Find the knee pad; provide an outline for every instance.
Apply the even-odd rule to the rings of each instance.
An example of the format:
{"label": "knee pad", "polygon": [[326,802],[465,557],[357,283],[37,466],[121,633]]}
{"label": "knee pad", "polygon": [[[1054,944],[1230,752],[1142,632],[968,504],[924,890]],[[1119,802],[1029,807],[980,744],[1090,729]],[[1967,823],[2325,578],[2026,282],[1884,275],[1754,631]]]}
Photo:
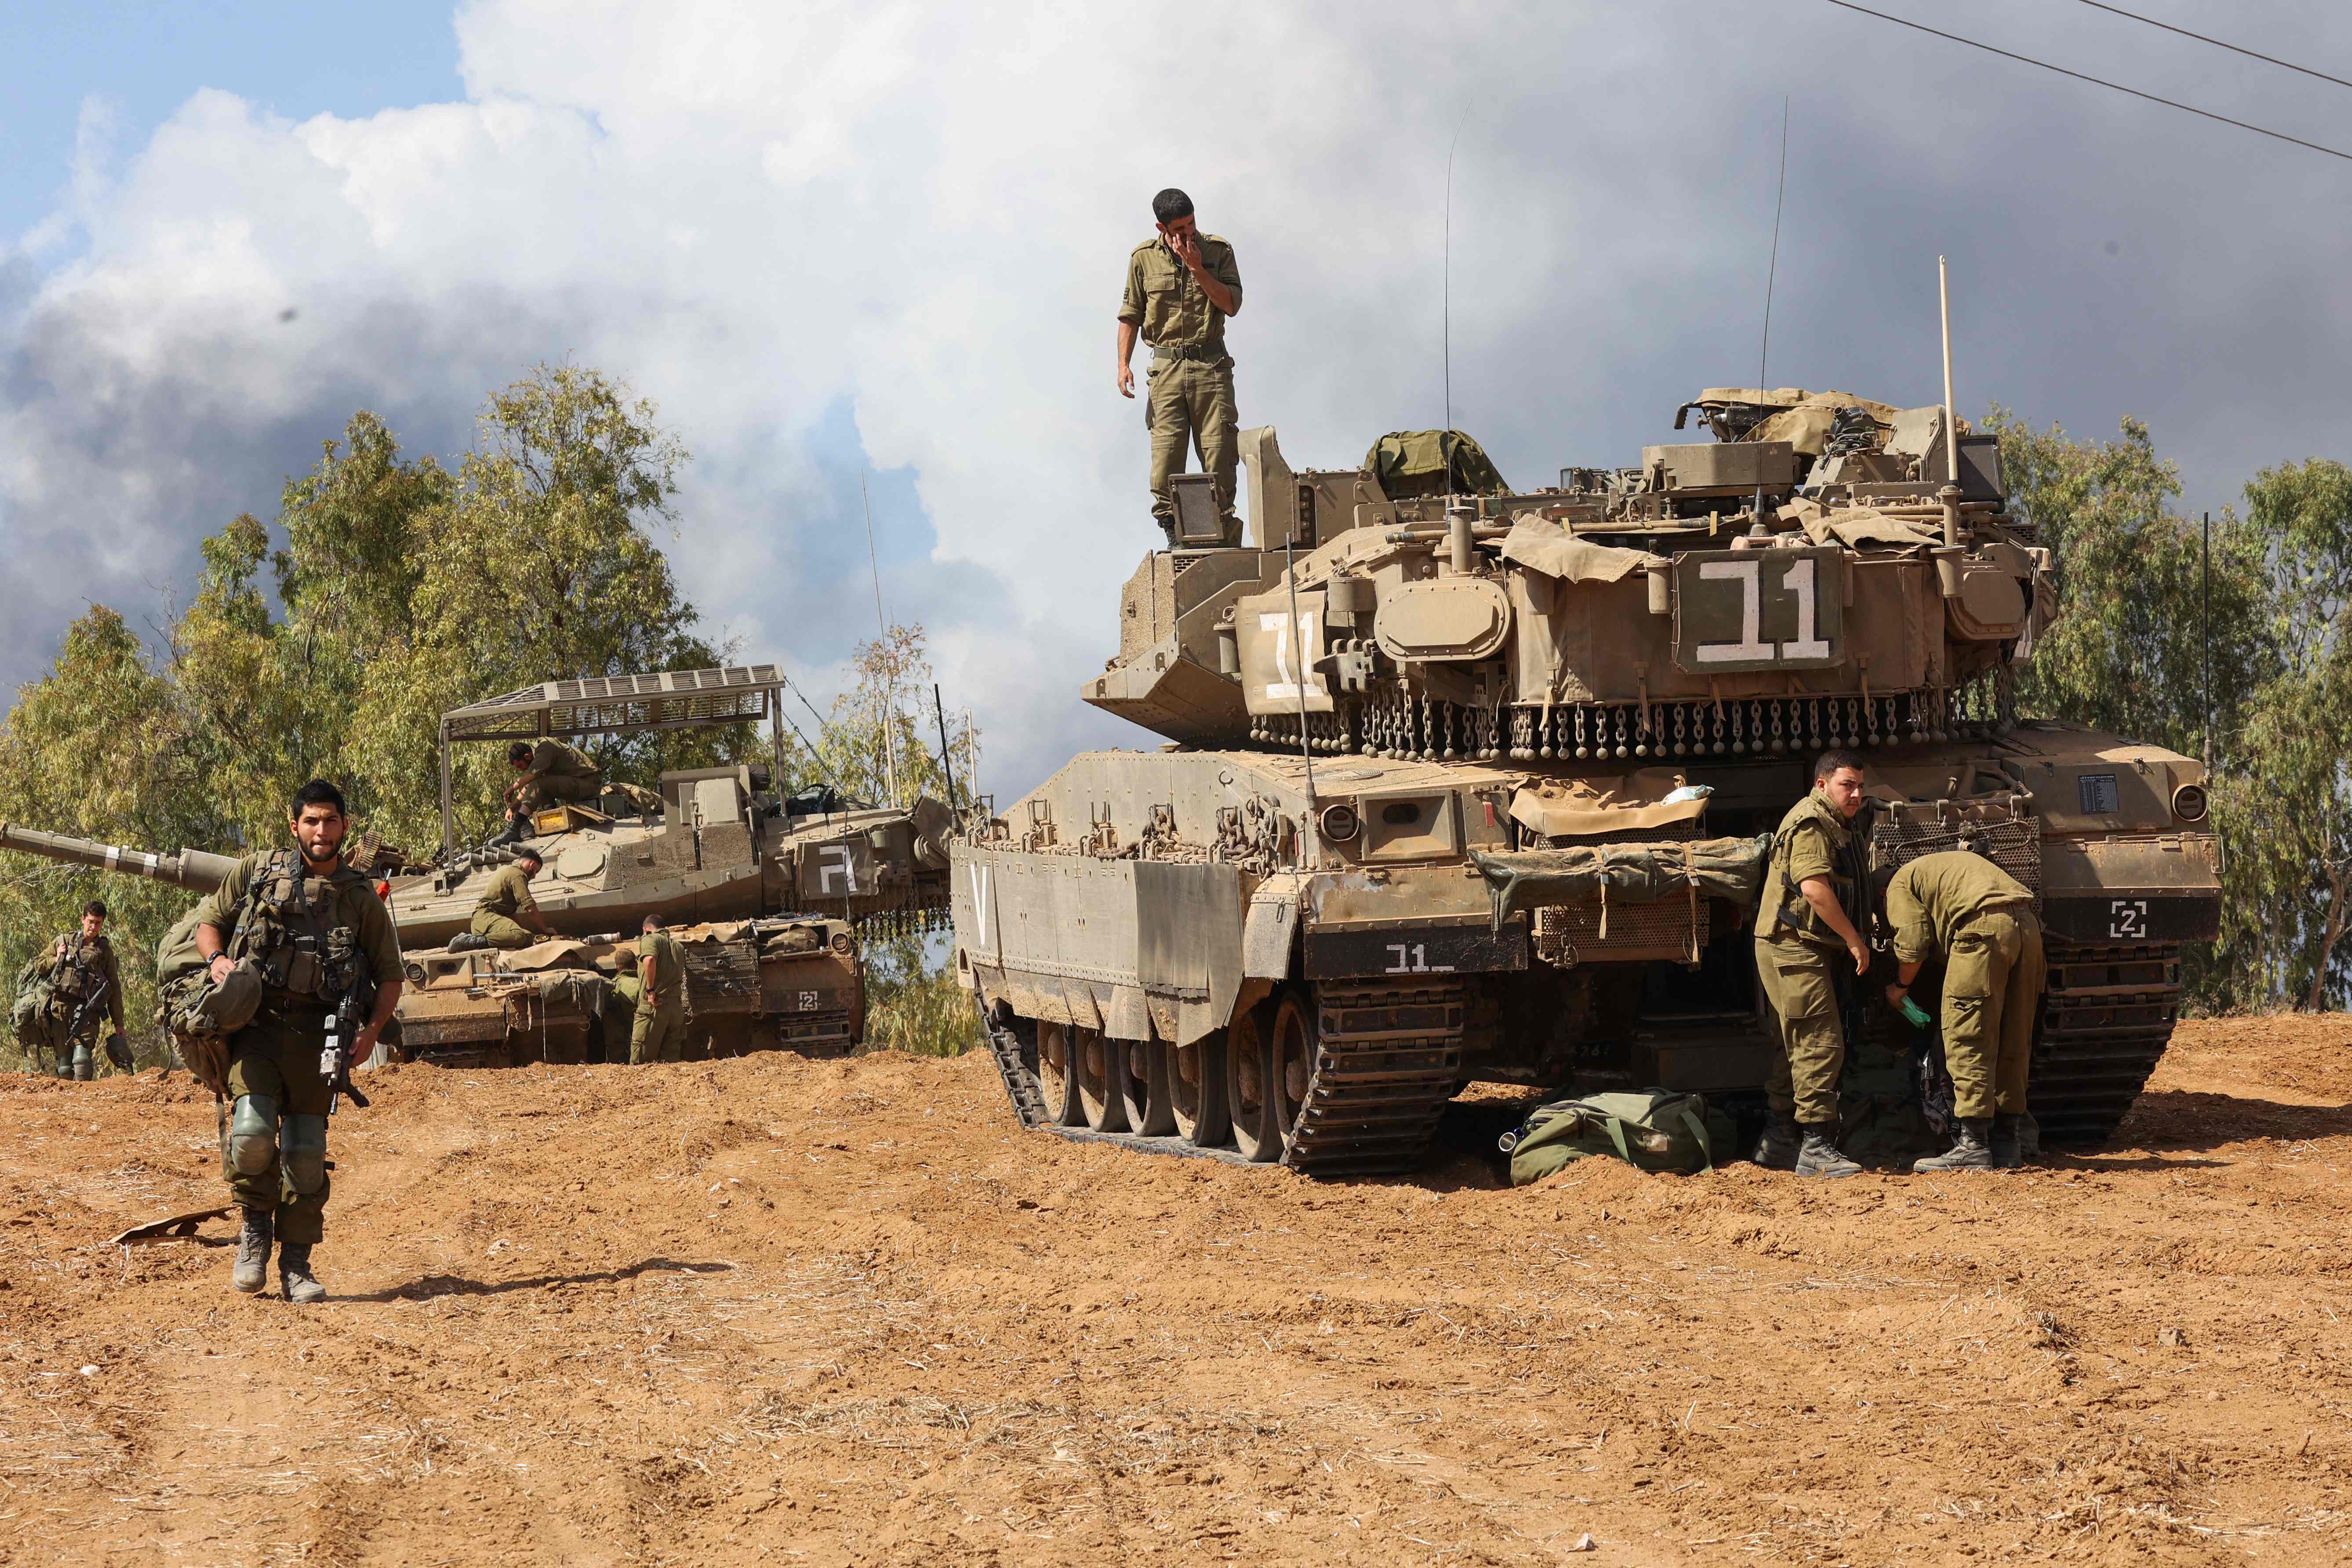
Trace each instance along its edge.
{"label": "knee pad", "polygon": [[237,1097],[231,1117],[228,1136],[229,1166],[236,1174],[250,1176],[265,1174],[278,1155],[277,1123],[278,1107],[275,1099],[266,1095],[247,1095]]}
{"label": "knee pad", "polygon": [[94,1081],[95,1072],[95,1058],[90,1045],[87,1041],[76,1043],[70,1061],[73,1080],[83,1082]]}
{"label": "knee pad", "polygon": [[295,1195],[309,1196],[321,1191],[327,1179],[326,1155],[328,1119],[321,1115],[291,1113],[284,1118],[283,1154],[286,1185]]}

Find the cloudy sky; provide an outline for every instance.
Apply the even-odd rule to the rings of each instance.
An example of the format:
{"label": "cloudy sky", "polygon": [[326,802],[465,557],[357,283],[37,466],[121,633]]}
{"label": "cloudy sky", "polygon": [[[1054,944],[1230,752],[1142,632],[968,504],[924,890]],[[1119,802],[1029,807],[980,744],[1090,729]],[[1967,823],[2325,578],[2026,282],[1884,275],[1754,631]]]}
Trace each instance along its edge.
{"label": "cloudy sky", "polygon": [[[1009,800],[1079,746],[1152,744],[1072,695],[1116,643],[1112,591],[1150,544],[1140,408],[1112,389],[1115,296],[1155,189],[1179,183],[1237,249],[1248,300],[1232,330],[1244,423],[1276,423],[1296,465],[1351,465],[1380,432],[1438,423],[1446,150],[1458,131],[1452,202],[1453,405],[1515,483],[1536,486],[1564,463],[1631,463],[1698,387],[1754,380],[1784,95],[1791,123],[1769,381],[1919,403],[1937,398],[1935,256],[1951,256],[1958,400],[2100,435],[2137,413],[2182,469],[2189,509],[2225,505],[2261,465],[2347,450],[2352,165],[1805,0],[1752,5],[1194,3],[1176,7],[478,0],[464,5],[65,5],[36,0],[0,20],[12,85],[0,117],[0,688],[37,676],[89,601],[155,623],[190,586],[197,539],[242,509],[270,515],[279,487],[359,406],[379,411],[414,452],[461,453],[484,392],[544,359],[600,366],[652,397],[694,454],[674,553],[714,629],[827,686],[850,643],[874,630],[859,481],[868,475],[888,612],[931,627],[950,701],[974,708],[987,735],[986,785]],[[1879,7],[2352,152],[2352,92],[2062,0],[1882,1]],[[2352,78],[2352,14],[2340,5],[2136,0],[2131,8]]]}

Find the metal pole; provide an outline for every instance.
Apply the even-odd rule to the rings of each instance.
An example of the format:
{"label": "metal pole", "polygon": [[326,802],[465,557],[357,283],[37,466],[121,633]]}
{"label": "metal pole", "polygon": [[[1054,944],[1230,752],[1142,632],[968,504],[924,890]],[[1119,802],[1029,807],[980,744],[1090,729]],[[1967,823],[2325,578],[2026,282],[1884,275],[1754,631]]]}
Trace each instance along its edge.
{"label": "metal pole", "polygon": [[1948,483],[1957,485],[1958,480],[1956,417],[1953,404],[1951,344],[1949,323],[1948,271],[1946,258],[1938,256],[1939,301],[1942,335],[1945,428],[1948,454]]}
{"label": "metal pole", "polygon": [[942,747],[941,758],[945,772],[951,810],[958,809],[957,795],[949,736],[944,718],[943,706],[938,684],[934,682],[935,711]]}
{"label": "metal pole", "polygon": [[1307,669],[1306,641],[1297,609],[1295,571],[1295,540],[1286,540],[1286,579],[1288,591],[1292,635],[1297,641],[1296,690],[1301,727],[1301,750],[1306,768],[1308,817],[1311,823],[1318,799],[1307,737],[1307,716],[1305,693]]}
{"label": "metal pole", "polygon": [[2200,637],[2202,642],[2203,727],[2202,758],[2210,790],[2214,761],[2212,726],[2213,712],[2210,625],[2210,511],[2203,513],[2200,554]]}
{"label": "metal pole", "polygon": [[[869,545],[869,559],[877,609],[878,645],[887,656],[888,632],[879,588],[878,561],[866,476],[861,471],[861,495]],[[885,693],[882,719],[882,735],[885,749],[886,779],[892,806],[898,803],[898,789],[896,777],[894,725],[895,712],[895,686],[894,683]]]}
{"label": "metal pole", "polygon": [[439,729],[439,778],[444,854],[454,852],[455,832],[449,739],[446,718]]}

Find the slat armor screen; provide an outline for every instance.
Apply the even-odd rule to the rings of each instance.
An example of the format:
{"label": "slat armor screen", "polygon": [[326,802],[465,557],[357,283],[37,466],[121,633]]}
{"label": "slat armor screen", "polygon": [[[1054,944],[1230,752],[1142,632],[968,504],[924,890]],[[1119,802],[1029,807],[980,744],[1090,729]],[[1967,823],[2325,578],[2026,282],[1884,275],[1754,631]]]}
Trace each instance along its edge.
{"label": "slat armor screen", "polygon": [[779,664],[753,664],[688,671],[547,682],[455,710],[444,716],[444,736],[451,742],[633,733],[768,719],[785,681]]}

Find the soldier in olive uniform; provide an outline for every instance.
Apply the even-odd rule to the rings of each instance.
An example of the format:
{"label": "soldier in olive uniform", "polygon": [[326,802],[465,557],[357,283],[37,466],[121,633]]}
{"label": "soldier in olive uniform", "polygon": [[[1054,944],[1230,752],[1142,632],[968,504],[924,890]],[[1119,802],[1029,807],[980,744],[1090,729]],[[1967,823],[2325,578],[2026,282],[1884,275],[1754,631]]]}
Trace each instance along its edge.
{"label": "soldier in olive uniform", "polygon": [[1152,204],[1159,234],[1131,251],[1118,318],[1117,383],[1122,396],[1134,397],[1131,357],[1139,332],[1154,351],[1149,373],[1146,422],[1150,439],[1150,483],[1153,515],[1175,543],[1176,518],[1169,480],[1183,470],[1188,443],[1198,454],[1202,470],[1214,476],[1216,503],[1227,546],[1241,544],[1240,526],[1234,510],[1238,445],[1232,361],[1224,344],[1224,321],[1241,308],[1242,288],[1232,246],[1219,236],[1200,234],[1192,201],[1182,191],[1171,188],[1158,193]]}
{"label": "soldier in olive uniform", "polygon": [[224,1174],[244,1218],[232,1280],[236,1289],[251,1294],[263,1289],[273,1239],[287,1300],[308,1304],[327,1293],[311,1270],[311,1250],[323,1235],[323,1210],[330,1196],[326,1135],[334,1081],[322,1060],[329,1021],[355,984],[374,986],[373,1007],[348,1046],[351,1061],[365,1061],[393,1012],[402,988],[401,955],[393,921],[370,880],[341,859],[348,821],[343,798],[334,784],[314,779],[295,793],[289,826],[296,846],[248,855],[198,907],[193,939],[212,985],[226,990],[233,974],[249,967],[261,987],[258,1011],[228,1041],[228,1103],[222,1121]]}
{"label": "soldier in olive uniform", "polygon": [[686,1004],[684,955],[681,946],[667,934],[662,915],[649,913],[643,922],[643,935],[636,946],[639,989],[631,1038],[630,1064],[642,1065],[655,1061],[676,1061],[681,1059],[686,1035]]}
{"label": "soldier in olive uniform", "polygon": [[1859,760],[1845,752],[1825,752],[1815,765],[1812,791],[1788,812],[1775,833],[1758,917],[1756,960],[1777,1049],[1768,1084],[1771,1123],[1756,1153],[1757,1163],[1804,1176],[1846,1176],[1861,1170],[1837,1149],[1839,1086],[1845,1050],[1832,965],[1850,960],[1857,976],[1868,968],[1869,950],[1857,927],[1858,882],[1853,872],[1851,823],[1864,801],[1864,782]]}
{"label": "soldier in olive uniform", "polygon": [[1888,1002],[1899,1008],[1923,964],[1939,948],[1946,956],[1941,1013],[1944,1054],[1955,1092],[1956,1137],[1950,1152],[1915,1162],[1916,1172],[2016,1167],[2021,1164],[2021,1119],[2026,1109],[2033,1025],[2046,976],[2042,937],[2028,888],[1987,859],[1966,850],[1922,855],[1898,869],[1887,885],[1885,906],[1899,966],[1898,981],[1885,988]]}
{"label": "soldier in olive uniform", "polygon": [[527,833],[531,814],[558,803],[593,800],[604,792],[602,769],[583,749],[550,738],[535,745],[517,740],[508,749],[509,763],[520,775],[508,787],[504,796],[509,810],[508,827],[501,841],[520,841]]}
{"label": "soldier in olive uniform", "polygon": [[514,860],[493,873],[485,884],[468,925],[472,934],[484,937],[491,947],[512,950],[530,946],[539,940],[558,935],[539,910],[528,884],[543,864],[539,849],[527,845],[516,852]]}
{"label": "soldier in olive uniform", "polygon": [[58,1046],[58,1075],[87,1082],[98,1075],[100,1024],[110,1019],[117,1043],[125,1028],[121,988],[116,956],[102,929],[108,913],[103,903],[94,900],[84,905],[78,933],[58,936],[50,950],[37,960],[36,970],[48,980],[52,998],[49,1004],[59,1036],[80,1016],[80,1030]]}

